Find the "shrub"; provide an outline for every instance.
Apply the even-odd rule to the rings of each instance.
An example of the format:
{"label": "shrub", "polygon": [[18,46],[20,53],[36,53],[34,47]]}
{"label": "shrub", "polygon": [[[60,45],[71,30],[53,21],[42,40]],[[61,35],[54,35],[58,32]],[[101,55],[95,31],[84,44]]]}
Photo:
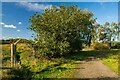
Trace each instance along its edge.
{"label": "shrub", "polygon": [[95,50],[99,50],[110,49],[109,44],[105,43],[100,43],[102,42],[98,43],[100,42],[96,42],[92,44],[91,47],[91,48]]}
{"label": "shrub", "polygon": [[32,54],[32,52],[28,51],[21,53],[20,56],[21,65],[24,65],[29,66],[30,70],[32,70],[34,72],[42,70],[42,68],[43,68],[48,65],[49,65],[49,62],[45,57],[41,56],[38,57],[37,55],[36,59]]}
{"label": "shrub", "polygon": [[32,78],[33,72],[30,71],[29,67],[28,67],[24,65],[22,65],[21,68],[17,69],[19,68],[14,68],[7,72],[8,75],[14,75],[10,77],[13,79],[24,79],[28,80]]}
{"label": "shrub", "polygon": [[29,66],[30,64],[31,59],[32,61],[32,52],[30,51],[26,51],[20,54],[20,60],[22,65],[24,65]]}
{"label": "shrub", "polygon": [[120,49],[120,42],[111,42],[111,48],[116,49]]}

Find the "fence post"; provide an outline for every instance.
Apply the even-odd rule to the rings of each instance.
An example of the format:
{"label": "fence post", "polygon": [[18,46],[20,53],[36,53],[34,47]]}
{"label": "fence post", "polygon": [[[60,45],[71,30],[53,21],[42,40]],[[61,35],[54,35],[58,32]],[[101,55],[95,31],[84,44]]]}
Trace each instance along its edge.
{"label": "fence post", "polygon": [[13,67],[13,63],[14,57],[14,44],[11,44],[11,67]]}
{"label": "fence post", "polygon": [[16,43],[14,46],[14,50],[13,48],[14,52],[13,51],[14,58],[14,68],[16,65]]}
{"label": "fence post", "polygon": [[14,44],[11,44],[11,67],[14,67],[12,66],[16,67],[16,59],[17,61],[16,56],[16,47],[17,43],[22,39],[17,40]]}

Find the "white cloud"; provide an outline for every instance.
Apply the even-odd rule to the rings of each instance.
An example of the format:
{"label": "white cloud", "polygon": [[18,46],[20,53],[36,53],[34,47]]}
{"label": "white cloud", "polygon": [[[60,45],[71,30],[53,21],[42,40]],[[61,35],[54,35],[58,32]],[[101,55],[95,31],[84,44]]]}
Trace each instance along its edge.
{"label": "white cloud", "polygon": [[50,8],[53,6],[49,4],[44,5],[46,4],[41,4],[28,2],[20,2],[19,4],[24,7],[30,9],[28,10],[39,11],[49,8]]}
{"label": "white cloud", "polygon": [[21,37],[16,37],[19,38]]}
{"label": "white cloud", "polygon": [[22,22],[18,22],[18,24],[22,24]]}
{"label": "white cloud", "polygon": [[4,25],[4,27],[9,28],[16,28],[16,26],[12,25]]}
{"label": "white cloud", "polygon": [[9,25],[2,22],[0,22],[1,25],[6,28],[15,28],[17,27],[11,24]]}
{"label": "white cloud", "polygon": [[1,22],[0,23],[1,25],[5,25],[5,23]]}
{"label": "white cloud", "polygon": [[2,38],[3,39],[5,39],[4,35]]}
{"label": "white cloud", "polygon": [[20,30],[17,30],[17,32],[20,32]]}

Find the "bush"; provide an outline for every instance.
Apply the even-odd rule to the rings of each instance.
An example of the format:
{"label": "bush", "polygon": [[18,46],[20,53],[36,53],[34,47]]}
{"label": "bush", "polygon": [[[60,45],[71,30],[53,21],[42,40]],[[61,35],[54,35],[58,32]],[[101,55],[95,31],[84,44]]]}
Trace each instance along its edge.
{"label": "bush", "polygon": [[116,49],[120,49],[120,42],[111,42],[111,48]]}
{"label": "bush", "polygon": [[95,50],[99,50],[110,49],[110,48],[109,44],[105,43],[102,43],[96,42],[92,44],[91,47],[91,48]]}
{"label": "bush", "polygon": [[18,68],[14,68],[7,72],[9,73],[6,74],[10,75],[14,75],[10,78],[15,79],[24,79],[28,80],[32,78],[33,72],[30,71],[29,67],[28,67],[24,65],[22,65],[21,68],[17,69]]}
{"label": "bush", "polygon": [[32,52],[30,51],[26,51],[20,54],[20,60],[22,65],[24,65],[29,66],[30,64],[31,59],[32,61]]}
{"label": "bush", "polygon": [[38,55],[35,59],[34,55],[32,55],[32,52],[28,51],[21,53],[20,56],[21,65],[24,65],[29,66],[30,70],[32,70],[34,72],[42,70],[42,68],[45,68],[43,67],[49,65],[49,61],[45,58],[47,57],[39,56]]}

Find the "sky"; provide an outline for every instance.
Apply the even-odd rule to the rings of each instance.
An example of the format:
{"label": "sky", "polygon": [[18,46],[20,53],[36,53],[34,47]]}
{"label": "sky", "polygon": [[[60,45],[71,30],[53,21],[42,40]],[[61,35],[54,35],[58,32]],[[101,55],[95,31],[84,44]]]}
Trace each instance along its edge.
{"label": "sky", "polygon": [[[29,0],[29,2],[119,2],[119,0]],[[25,1],[27,0],[0,0],[3,2],[16,2]]]}
{"label": "sky", "polygon": [[92,11],[94,14],[94,18],[97,18],[97,22],[101,24],[104,24],[106,21],[111,23],[112,22],[116,22],[117,24],[118,20],[118,4],[117,2],[113,2],[111,1],[113,0],[109,0],[112,2],[6,2],[2,2],[2,12],[0,13],[0,17],[2,17],[2,21],[0,23],[1,26],[0,27],[2,27],[2,36],[0,36],[0,39],[17,38],[33,39],[35,38],[31,37],[34,32],[26,28],[28,28],[28,27],[31,23],[28,21],[30,17],[31,16],[37,12],[40,13],[42,13],[42,9],[43,10],[47,8],[51,8],[54,5],[58,7],[61,5],[78,5],[79,8],[83,10],[86,8],[87,9],[89,10],[87,11]]}

